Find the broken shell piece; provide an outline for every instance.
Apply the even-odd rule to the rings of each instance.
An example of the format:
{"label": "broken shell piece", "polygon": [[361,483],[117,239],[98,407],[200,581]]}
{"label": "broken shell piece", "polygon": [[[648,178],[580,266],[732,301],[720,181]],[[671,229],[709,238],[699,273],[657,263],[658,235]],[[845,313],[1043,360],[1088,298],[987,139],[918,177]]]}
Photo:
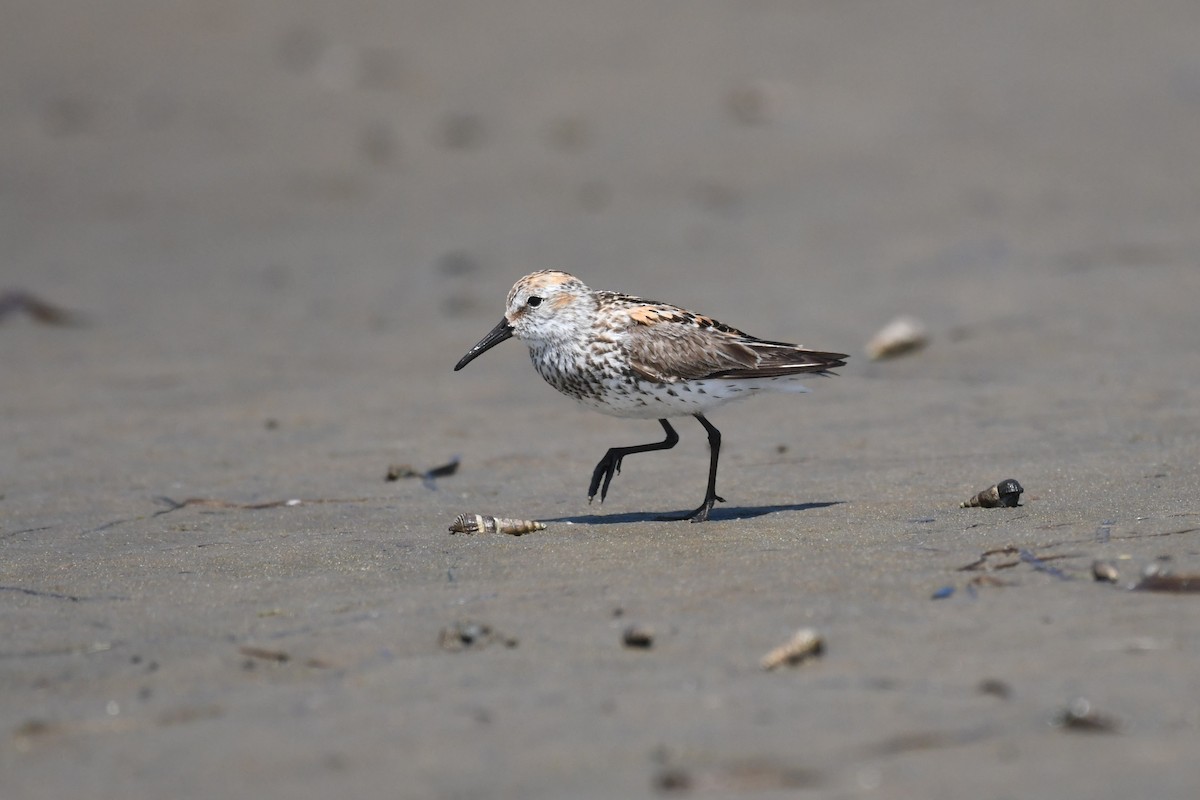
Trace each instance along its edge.
{"label": "broken shell piece", "polygon": [[1094,580],[1098,582],[1105,582],[1116,583],[1119,579],[1119,572],[1112,562],[1101,560],[1095,560],[1092,565],[1092,572]]}
{"label": "broken shell piece", "polygon": [[884,326],[865,346],[865,351],[871,360],[880,360],[897,357],[919,349],[928,343],[928,335],[924,324],[919,320],[910,316],[900,316]]}
{"label": "broken shell piece", "polygon": [[977,494],[968,500],[960,504],[960,508],[977,507],[989,508],[1002,507],[1018,507],[1020,496],[1024,490],[1020,483],[1014,479],[1005,479],[997,484]]}
{"label": "broken shell piece", "polygon": [[767,653],[761,660],[761,665],[764,670],[772,670],[784,664],[795,665],[811,657],[819,655],[823,652],[824,646],[823,637],[813,628],[804,628],[797,631],[791,640]]}
{"label": "broken shell piece", "polygon": [[504,533],[517,536],[532,532],[546,529],[546,524],[538,521],[503,518],[499,518],[487,515],[465,513],[458,515],[449,528],[450,533],[463,533],[467,534],[482,533]]}
{"label": "broken shell piece", "polygon": [[385,476],[385,480],[389,482],[396,481],[402,478],[407,478],[420,477],[422,473],[407,464],[389,464]]}
{"label": "broken shell piece", "polygon": [[442,649],[453,652],[474,648],[478,649],[497,642],[510,649],[519,646],[516,638],[506,636],[496,631],[488,624],[474,621],[458,621],[453,625],[442,629],[439,634],[439,645]]}

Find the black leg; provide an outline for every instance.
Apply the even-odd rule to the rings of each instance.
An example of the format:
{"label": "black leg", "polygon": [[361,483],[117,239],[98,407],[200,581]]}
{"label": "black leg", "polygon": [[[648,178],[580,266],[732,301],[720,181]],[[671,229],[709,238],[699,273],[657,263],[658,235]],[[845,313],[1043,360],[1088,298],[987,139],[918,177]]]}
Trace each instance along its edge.
{"label": "black leg", "polygon": [[[603,502],[612,479],[620,470],[622,459],[627,455],[650,451],[671,449],[679,442],[678,434],[665,418],[659,421],[667,436],[663,441],[642,445],[609,449],[606,454],[595,467],[589,488],[589,503],[600,489],[601,502]],[[710,483],[715,480],[714,476],[710,478]],[[705,422],[706,427],[711,427]]]}
{"label": "black leg", "polygon": [[707,431],[710,448],[710,464],[705,497],[703,504],[693,511],[679,516],[662,518],[670,520],[681,520],[686,519],[692,522],[702,522],[708,520],[710,512],[716,502],[725,502],[724,498],[716,494],[715,486],[721,439],[720,432],[701,414],[694,415]]}

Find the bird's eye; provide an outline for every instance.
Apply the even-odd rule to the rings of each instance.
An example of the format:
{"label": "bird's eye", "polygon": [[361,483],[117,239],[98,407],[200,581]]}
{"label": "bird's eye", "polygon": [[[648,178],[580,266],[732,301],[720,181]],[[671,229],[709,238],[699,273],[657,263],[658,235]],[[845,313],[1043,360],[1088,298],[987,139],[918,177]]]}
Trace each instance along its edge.
{"label": "bird's eye", "polygon": [[527,301],[527,305],[530,307],[538,307],[542,302],[543,298],[536,296],[530,296]]}

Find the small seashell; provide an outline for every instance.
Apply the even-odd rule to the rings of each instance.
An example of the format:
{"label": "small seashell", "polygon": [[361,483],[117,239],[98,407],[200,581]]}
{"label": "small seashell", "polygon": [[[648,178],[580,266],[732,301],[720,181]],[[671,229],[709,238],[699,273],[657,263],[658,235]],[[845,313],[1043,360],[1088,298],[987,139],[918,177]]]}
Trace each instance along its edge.
{"label": "small seashell", "polygon": [[804,628],[797,631],[789,641],[767,653],[761,660],[761,665],[764,670],[772,670],[784,664],[795,665],[811,657],[819,655],[823,652],[824,646],[823,637],[813,628]]}
{"label": "small seashell", "polygon": [[1119,572],[1112,562],[1101,560],[1095,560],[1092,565],[1092,572],[1094,580],[1098,582],[1105,582],[1116,583],[1119,579]]}
{"label": "small seashell", "polygon": [[1160,565],[1152,565],[1146,568],[1140,581],[1131,588],[1141,591],[1167,592],[1178,593],[1191,593],[1200,592],[1200,574],[1172,574]]}
{"label": "small seashell", "polygon": [[1020,496],[1024,490],[1020,483],[1014,479],[1006,479],[993,486],[980,492],[968,500],[960,504],[960,508],[977,507],[989,508],[1002,507],[1014,507],[1018,506]]}
{"label": "small seashell", "polygon": [[640,625],[634,624],[625,628],[623,632],[622,639],[623,645],[628,648],[637,649],[650,649],[653,645],[655,635],[653,629]]}
{"label": "small seashell", "polygon": [[1119,720],[1096,711],[1087,698],[1080,697],[1072,700],[1059,713],[1055,719],[1055,723],[1064,730],[1094,733],[1109,733],[1119,731],[1120,725]]}
{"label": "small seashell", "polygon": [[450,533],[463,533],[467,534],[482,533],[503,533],[518,536],[532,532],[546,529],[546,524],[538,521],[503,518],[498,518],[486,514],[459,514],[449,528]]}
{"label": "small seashell", "polygon": [[866,353],[873,360],[880,360],[897,357],[919,349],[928,343],[927,331],[922,321],[910,316],[900,316],[884,326],[865,346]]}

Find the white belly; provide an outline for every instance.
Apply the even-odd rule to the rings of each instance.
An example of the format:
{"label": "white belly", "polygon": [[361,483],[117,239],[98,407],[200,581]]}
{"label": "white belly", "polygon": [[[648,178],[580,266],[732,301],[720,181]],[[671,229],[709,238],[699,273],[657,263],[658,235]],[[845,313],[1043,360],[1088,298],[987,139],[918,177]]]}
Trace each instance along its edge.
{"label": "white belly", "polygon": [[577,401],[584,406],[612,416],[631,418],[656,419],[701,414],[726,403],[751,396],[763,391],[803,392],[809,391],[795,378],[789,377],[748,380],[729,380],[715,379],[667,384],[636,382],[632,385],[617,384],[605,386],[600,395],[576,397]]}

